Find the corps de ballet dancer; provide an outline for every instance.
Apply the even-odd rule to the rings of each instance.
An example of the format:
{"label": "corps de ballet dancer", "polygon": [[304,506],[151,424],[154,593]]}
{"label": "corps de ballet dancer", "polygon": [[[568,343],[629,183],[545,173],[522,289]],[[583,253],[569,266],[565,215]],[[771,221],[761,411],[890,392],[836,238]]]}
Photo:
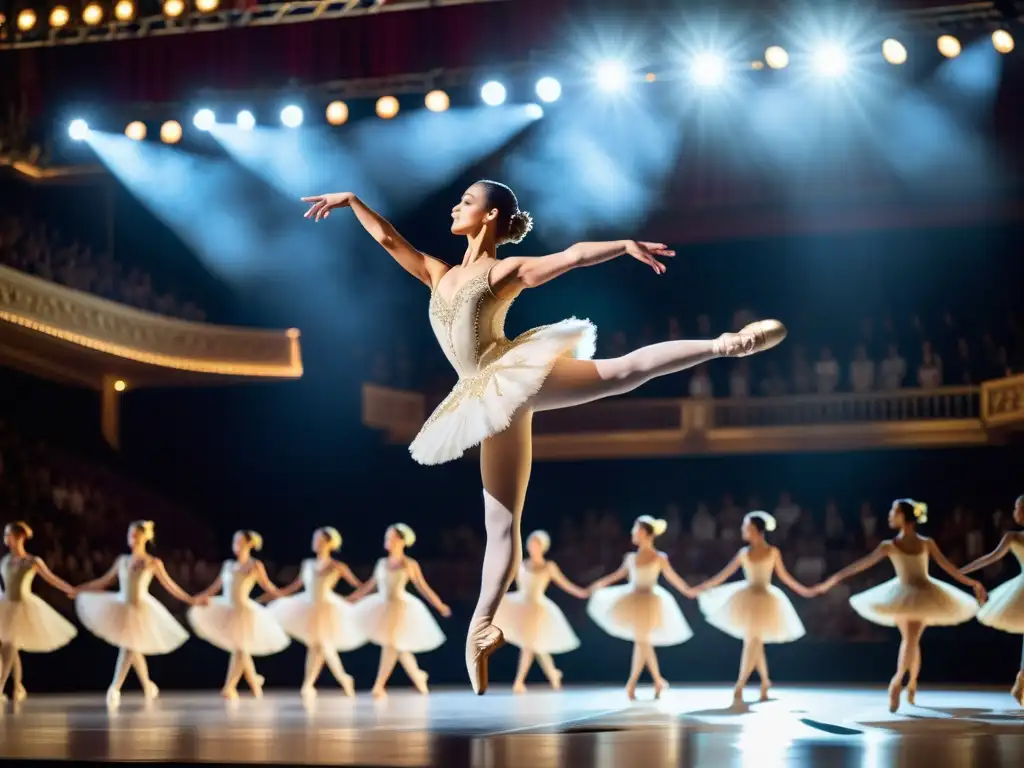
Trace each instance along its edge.
{"label": "corps de ballet dancer", "polygon": [[410,581],[444,618],[451,615],[450,609],[429,586],[417,561],[406,555],[406,549],[412,546],[416,539],[414,531],[404,523],[395,523],[386,530],[383,545],[389,556],[378,559],[372,576],[347,598],[355,605],[355,618],[372,643],[380,646],[379,669],[372,691],[374,698],[383,698],[386,694],[385,688],[397,662],[401,663],[411,681],[420,693],[428,694],[428,674],[419,668],[414,654],[432,651],[444,643],[445,635],[423,602],[408,592],[406,586]]}
{"label": "corps de ballet dancer", "polygon": [[316,557],[303,560],[297,579],[279,590],[281,596],[270,604],[269,611],[289,635],[307,647],[304,679],[300,691],[304,698],[316,696],[315,684],[325,664],[347,696],[355,696],[354,680],[345,670],[338,653],[354,650],[369,640],[354,616],[354,608],[333,590],[341,578],[358,590],[362,585],[347,565],[331,557],[342,546],[342,537],[334,527],[320,527],[314,532],[311,547]]}
{"label": "corps de ballet dancer", "polygon": [[[243,676],[255,698],[261,698],[264,678],[257,673],[253,657],[273,655],[285,649],[291,640],[267,608],[250,598],[251,591],[257,584],[272,598],[281,594],[268,577],[263,563],[251,554],[262,550],[263,540],[259,533],[251,530],[240,530],[233,535],[232,546],[234,558],[224,561],[220,573],[209,587],[195,596],[198,605],[188,610],[188,619],[198,637],[230,654],[225,681],[221,693],[224,698],[234,700],[238,698],[237,687]],[[219,591],[219,596],[209,599]]]}
{"label": "corps de ballet dancer", "polygon": [[0,561],[0,578],[3,588],[0,592],[0,702],[6,700],[5,689],[8,678],[13,675],[13,701],[22,702],[27,695],[23,682],[20,652],[48,653],[67,645],[77,634],[75,627],[42,599],[32,593],[32,582],[37,574],[46,582],[69,596],[73,595],[73,587],[52,573],[42,559],[27,552],[25,542],[33,536],[32,530],[24,521],[7,524],[4,530],[3,541],[9,552]]}
{"label": "corps de ballet dancer", "polygon": [[[891,560],[896,576],[888,581],[850,597],[848,602],[862,618],[883,626],[896,626],[902,634],[897,667],[888,689],[890,712],[899,709],[904,677],[908,678],[906,689],[908,703],[914,706],[922,660],[920,640],[927,626],[952,626],[968,622],[977,614],[980,603],[985,603],[986,593],[981,583],[965,576],[946,558],[932,539],[919,535],[916,528],[928,520],[927,504],[909,499],[894,500],[888,516],[888,526],[899,533],[892,539],[882,542],[873,552],[839,571],[811,590],[815,594],[821,594],[847,578],[867,570],[886,558]],[[928,569],[931,558],[952,578],[974,590],[974,597],[929,576]]]}
{"label": "corps de ballet dancer", "polygon": [[[614,572],[594,582],[589,589],[591,596],[587,606],[588,615],[609,635],[634,643],[631,669],[625,690],[630,700],[636,699],[636,687],[644,668],[648,669],[654,683],[655,698],[659,698],[668,683],[661,675],[655,648],[682,644],[691,638],[693,634],[678,604],[666,590],[657,584],[659,576],[664,575],[669,584],[686,597],[693,597],[693,591],[671,565],[666,555],[654,548],[654,540],[668,528],[666,521],[644,515],[637,518],[632,529],[632,542],[638,548],[625,556],[622,566]],[[628,577],[627,585],[609,586]]]}
{"label": "corps de ballet dancer", "polygon": [[350,191],[303,198],[310,206],[305,216],[319,222],[335,209],[350,207],[362,227],[408,272],[430,289],[429,322],[440,346],[460,380],[428,419],[409,448],[415,461],[427,466],[452,461],[477,444],[481,446],[480,459],[486,538],[479,597],[468,629],[465,658],[471,685],[478,695],[486,691],[488,659],[505,641],[493,618],[523,559],[520,523],[532,462],[532,414],[537,411],[566,408],[629,392],[654,378],[686,369],[718,357],[742,357],[777,346],[787,334],[783,324],[774,320],[754,322],[737,332],[709,340],[677,340],[647,346],[618,358],[594,360],[596,329],[589,321],[573,318],[527,331],[511,340],[505,336],[504,323],[511,304],[523,290],[542,285],[576,268],[594,266],[622,256],[633,257],[660,275],[667,269],[659,259],[675,255],[664,244],[627,240],[576,244],[563,251],[539,257],[497,258],[499,245],[520,242],[532,228],[531,215],[521,210],[512,189],[493,181],[479,181],[468,188],[451,211],[451,232],[468,240],[460,265],[453,267],[416,249],[389,223]]}
{"label": "corps de ballet dancer", "polygon": [[[130,669],[134,669],[142,687],[146,699],[155,699],[160,692],[149,676],[146,656],[169,654],[185,643],[189,635],[161,603],[148,593],[154,576],[172,597],[191,606],[196,602],[168,574],[162,560],[148,553],[147,547],[156,534],[153,521],[136,521],[129,525],[127,538],[130,554],[119,556],[106,574],[74,588],[76,613],[85,628],[95,636],[119,649],[114,675],[107,692],[107,703],[115,707],[120,701],[121,690]],[[120,587],[117,593],[103,592],[116,581]]]}
{"label": "corps de ballet dancer", "polygon": [[[999,586],[990,593],[987,603],[978,611],[977,618],[980,623],[1012,634],[1024,634],[1024,530],[1006,532],[995,550],[965,566],[961,571],[965,575],[984,568],[1002,559],[1009,552],[1014,553],[1023,573]],[[1024,650],[1022,650],[1021,666],[1010,694],[1024,707]],[[1016,499],[1013,512],[1013,521],[1024,529],[1024,494]]]}
{"label": "corps de ballet dancer", "polygon": [[589,593],[566,578],[556,563],[545,557],[551,543],[548,533],[539,529],[531,533],[527,540],[526,547],[529,557],[520,565],[517,576],[517,591],[508,593],[500,604],[494,621],[502,630],[508,643],[520,648],[519,663],[513,687],[515,693],[524,693],[527,674],[535,658],[554,690],[561,689],[562,673],[555,665],[551,655],[566,653],[579,648],[580,642],[562,611],[544,594],[551,581],[568,594],[581,599],[587,598]]}
{"label": "corps de ballet dancer", "polygon": [[[739,672],[734,692],[734,704],[743,704],[743,691],[755,668],[760,678],[760,701],[767,701],[771,685],[765,649],[765,643],[788,643],[805,636],[805,629],[793,605],[784,593],[771,583],[773,575],[777,575],[782,583],[802,597],[811,597],[814,593],[791,576],[785,566],[779,549],[766,541],[766,534],[776,529],[775,518],[763,510],[746,514],[741,527],[741,536],[749,545],[740,549],[728,565],[717,575],[692,589],[702,612],[709,624],[731,636],[743,641]],[[727,580],[739,569],[743,570],[744,580],[725,584]]]}

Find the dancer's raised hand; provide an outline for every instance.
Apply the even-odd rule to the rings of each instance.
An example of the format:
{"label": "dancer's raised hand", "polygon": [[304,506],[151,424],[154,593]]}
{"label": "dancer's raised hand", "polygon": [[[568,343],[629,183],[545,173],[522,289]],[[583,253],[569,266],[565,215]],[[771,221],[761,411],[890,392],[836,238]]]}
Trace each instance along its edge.
{"label": "dancer's raised hand", "polygon": [[452,614],[450,607],[446,604],[442,603],[437,606],[438,613],[445,618],[449,618]]}
{"label": "dancer's raised hand", "polygon": [[327,218],[331,210],[349,206],[355,195],[350,192],[341,192],[318,195],[301,198],[302,202],[310,204],[309,210],[304,214],[304,218],[313,218],[315,222]]}
{"label": "dancer's raised hand", "polygon": [[628,241],[626,245],[626,253],[632,257],[651,267],[657,275],[664,274],[667,268],[658,258],[664,258],[675,257],[675,251],[668,248],[666,244],[642,241]]}

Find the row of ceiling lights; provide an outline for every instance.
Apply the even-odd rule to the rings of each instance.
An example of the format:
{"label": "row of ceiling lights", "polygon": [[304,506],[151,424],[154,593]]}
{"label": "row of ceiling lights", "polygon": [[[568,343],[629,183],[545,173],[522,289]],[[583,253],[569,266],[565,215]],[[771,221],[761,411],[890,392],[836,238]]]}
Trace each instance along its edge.
{"label": "row of ceiling lights", "polygon": [[[104,6],[99,2],[88,2],[82,10],[81,21],[88,26],[96,26],[102,23],[106,15]],[[72,22],[72,13],[66,5],[56,5],[50,12],[48,20],[50,28],[62,29]],[[116,20],[122,22],[130,22],[135,19],[137,11],[134,0],[118,0],[113,9],[113,15]],[[18,30],[22,32],[31,32],[37,26],[39,19],[36,11],[30,8],[24,8],[17,14],[16,23]],[[179,18],[184,14],[187,8],[186,0],[163,0],[163,14],[169,18]],[[212,13],[220,8],[220,0],[194,0],[195,10],[201,13]],[[0,13],[0,27],[5,21],[5,17]]]}

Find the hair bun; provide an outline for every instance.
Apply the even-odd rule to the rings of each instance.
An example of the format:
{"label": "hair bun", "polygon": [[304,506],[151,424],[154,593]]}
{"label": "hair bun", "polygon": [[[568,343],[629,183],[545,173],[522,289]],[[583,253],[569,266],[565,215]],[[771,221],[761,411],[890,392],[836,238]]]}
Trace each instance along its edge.
{"label": "hair bun", "polygon": [[517,210],[510,217],[507,242],[514,244],[520,243],[533,228],[533,221],[532,217],[527,211]]}

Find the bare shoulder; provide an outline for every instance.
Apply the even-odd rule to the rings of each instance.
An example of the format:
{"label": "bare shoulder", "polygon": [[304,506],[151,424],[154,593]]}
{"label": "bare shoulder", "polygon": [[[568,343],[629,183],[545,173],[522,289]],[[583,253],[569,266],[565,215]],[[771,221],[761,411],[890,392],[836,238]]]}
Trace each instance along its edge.
{"label": "bare shoulder", "polygon": [[452,266],[437,258],[424,253],[424,259],[425,267],[429,281],[429,287],[431,291],[436,290],[438,284],[441,280],[452,268]]}

